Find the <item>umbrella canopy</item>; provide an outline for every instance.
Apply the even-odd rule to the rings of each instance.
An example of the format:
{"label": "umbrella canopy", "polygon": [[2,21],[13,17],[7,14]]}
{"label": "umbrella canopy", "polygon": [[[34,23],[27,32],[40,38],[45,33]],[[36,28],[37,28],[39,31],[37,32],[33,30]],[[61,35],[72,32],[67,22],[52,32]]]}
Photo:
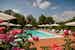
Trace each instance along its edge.
{"label": "umbrella canopy", "polygon": [[37,25],[40,27],[44,27],[46,25],[41,24],[43,25]]}
{"label": "umbrella canopy", "polygon": [[48,24],[44,25],[47,26],[51,26]]}
{"label": "umbrella canopy", "polygon": [[15,26],[22,26],[20,24],[16,24]]}
{"label": "umbrella canopy", "polygon": [[1,24],[0,22],[0,25],[5,25],[14,26],[15,24],[10,23],[6,22],[2,22]]}
{"label": "umbrella canopy", "polygon": [[3,13],[0,13],[0,19],[5,20],[9,20],[17,18]]}
{"label": "umbrella canopy", "polygon": [[45,26],[43,23],[42,25],[38,25],[38,27],[46,27],[51,26],[49,24],[45,24]]}
{"label": "umbrella canopy", "polygon": [[6,28],[4,27],[0,27],[0,31],[4,30]]}
{"label": "umbrella canopy", "polygon": [[0,19],[0,23],[4,22],[4,20]]}
{"label": "umbrella canopy", "polygon": [[17,35],[15,34],[20,34],[22,31],[22,29],[13,29],[15,30],[11,30],[10,33],[10,34]]}
{"label": "umbrella canopy", "polygon": [[0,22],[0,25],[12,26],[20,26],[22,25],[10,23],[6,22],[2,22],[1,24]]}
{"label": "umbrella canopy", "polygon": [[28,25],[24,25],[27,26],[33,26],[30,24],[26,24]]}
{"label": "umbrella canopy", "polygon": [[0,39],[6,39],[7,37],[7,35],[5,34],[0,34]]}
{"label": "umbrella canopy", "polygon": [[49,26],[61,26],[58,24],[52,24]]}
{"label": "umbrella canopy", "polygon": [[68,22],[70,23],[66,23],[65,25],[70,26],[75,26],[75,22]]}

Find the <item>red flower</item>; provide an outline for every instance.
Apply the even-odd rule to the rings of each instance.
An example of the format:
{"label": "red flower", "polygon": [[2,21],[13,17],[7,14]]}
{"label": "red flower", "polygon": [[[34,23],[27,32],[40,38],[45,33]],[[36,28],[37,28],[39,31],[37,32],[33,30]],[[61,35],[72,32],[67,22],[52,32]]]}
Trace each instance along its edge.
{"label": "red flower", "polygon": [[36,40],[36,37],[32,37],[33,40]]}
{"label": "red flower", "polygon": [[52,50],[63,50],[61,47],[56,44],[53,44],[52,46]]}
{"label": "red flower", "polygon": [[64,50],[60,47],[55,47],[57,48],[53,48],[53,50]]}
{"label": "red flower", "polygon": [[64,35],[69,35],[69,31],[68,30],[64,30]]}
{"label": "red flower", "polygon": [[36,37],[36,41],[39,41],[39,37]]}
{"label": "red flower", "polygon": [[38,41],[39,39],[39,37],[32,37],[33,40]]}
{"label": "red flower", "polygon": [[59,47],[57,44],[54,44],[50,47],[54,48]]}

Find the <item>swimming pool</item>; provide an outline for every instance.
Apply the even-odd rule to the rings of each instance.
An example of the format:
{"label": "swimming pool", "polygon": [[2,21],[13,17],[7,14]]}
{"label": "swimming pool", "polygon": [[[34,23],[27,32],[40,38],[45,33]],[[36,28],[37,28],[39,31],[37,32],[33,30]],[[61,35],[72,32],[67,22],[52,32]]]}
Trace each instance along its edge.
{"label": "swimming pool", "polygon": [[41,39],[53,38],[61,37],[63,37],[55,34],[50,33],[37,30],[29,30],[25,32],[28,34],[32,34],[32,36],[36,36],[40,38]]}

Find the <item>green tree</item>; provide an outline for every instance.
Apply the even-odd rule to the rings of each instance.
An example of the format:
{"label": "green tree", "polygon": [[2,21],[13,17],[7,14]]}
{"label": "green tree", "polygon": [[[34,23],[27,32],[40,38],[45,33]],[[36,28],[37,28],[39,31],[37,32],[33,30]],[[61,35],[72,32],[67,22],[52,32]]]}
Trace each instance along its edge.
{"label": "green tree", "polygon": [[39,18],[39,24],[45,24],[46,22],[46,16],[45,16],[42,14]]}
{"label": "green tree", "polygon": [[75,17],[74,17],[70,20],[68,21],[72,22],[75,21]]}
{"label": "green tree", "polygon": [[32,26],[37,26],[37,24],[36,20],[32,15],[28,15],[26,19],[27,19],[27,23],[30,24],[34,25]]}
{"label": "green tree", "polygon": [[16,13],[10,9],[6,10],[5,9],[4,13],[10,15],[14,15]]}
{"label": "green tree", "polygon": [[33,26],[37,26],[37,22],[35,18],[34,18],[31,23]]}
{"label": "green tree", "polygon": [[18,24],[25,25],[26,23],[26,21],[25,16],[18,13],[15,13],[14,15],[16,18]]}
{"label": "green tree", "polygon": [[51,17],[46,17],[46,24],[53,24],[54,22],[53,18]]}
{"label": "green tree", "polygon": [[35,18],[31,15],[28,15],[26,19],[27,19],[27,23],[30,24],[33,22],[31,21]]}
{"label": "green tree", "polygon": [[10,15],[11,15],[15,17],[17,18],[9,21],[10,22],[15,24],[19,24],[24,25],[26,24],[25,16],[21,14],[15,12],[10,9],[9,10],[5,10],[4,13]]}

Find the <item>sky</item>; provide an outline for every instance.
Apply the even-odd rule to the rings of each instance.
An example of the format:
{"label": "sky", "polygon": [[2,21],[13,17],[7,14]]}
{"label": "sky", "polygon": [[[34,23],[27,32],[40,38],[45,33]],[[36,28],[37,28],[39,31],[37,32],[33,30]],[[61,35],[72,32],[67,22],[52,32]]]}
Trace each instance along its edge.
{"label": "sky", "polygon": [[42,14],[46,15],[47,16],[52,16],[57,22],[62,21],[68,20],[69,19],[73,17],[74,15],[75,17],[75,0],[0,0],[0,10],[4,10],[11,9],[16,12],[19,13],[20,13],[26,16],[30,14],[31,14],[36,18],[37,18]]}

